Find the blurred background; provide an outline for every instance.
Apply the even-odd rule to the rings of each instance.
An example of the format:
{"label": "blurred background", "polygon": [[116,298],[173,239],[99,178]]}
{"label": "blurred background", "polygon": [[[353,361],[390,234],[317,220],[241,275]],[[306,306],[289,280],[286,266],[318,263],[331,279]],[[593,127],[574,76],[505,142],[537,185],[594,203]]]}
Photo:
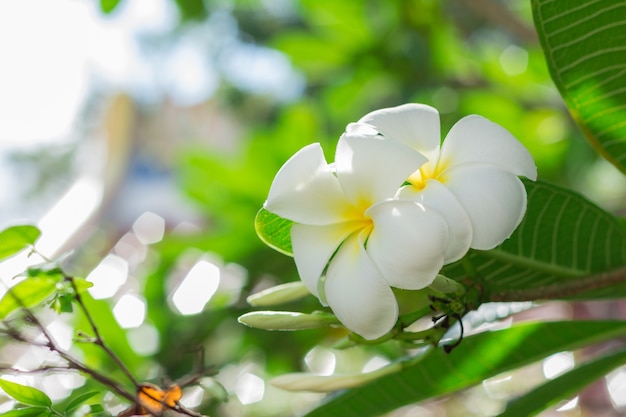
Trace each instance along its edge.
{"label": "blurred background", "polygon": [[[346,125],[375,109],[411,102],[427,103],[440,110],[444,133],[463,115],[478,113],[507,128],[533,153],[541,179],[574,188],[611,212],[626,206],[626,180],[612,166],[598,158],[572,122],[548,74],[532,22],[530,2],[509,0],[397,0],[393,1],[271,0],[2,0],[0,8],[0,225],[35,223],[44,231],[37,248],[48,257],[68,256],[68,271],[93,281],[91,306],[107,340],[141,380],[170,380],[197,375],[201,385],[186,390],[182,402],[212,416],[293,416],[317,404],[322,395],[286,393],[266,383],[271,377],[300,369],[323,373],[372,369],[404,354],[395,346],[339,351],[330,347],[344,334],[330,329],[279,334],[244,328],[235,319],[251,309],[244,300],[253,291],[298,279],[291,259],[265,247],[255,234],[253,220],[279,167],[301,146],[320,141],[331,160],[334,146]],[[513,394],[574,364],[566,353],[513,376],[507,375],[445,400],[399,409],[391,416],[486,416],[496,414]],[[76,316],[50,314],[46,323],[58,339],[92,365],[121,376],[100,352],[72,341]],[[611,415],[626,405],[608,384],[589,398],[567,404],[558,415]],[[38,386],[58,401],[96,385],[76,375],[20,376],[22,382]],[[2,362],[26,367],[54,360],[23,346],[0,340]],[[573,306],[553,302],[538,313],[557,318],[571,317]],[[125,406],[110,393],[103,397],[108,412],[116,414]],[[312,296],[302,304],[285,307],[305,311],[320,308]],[[626,374],[619,373],[606,380],[623,389]],[[216,378],[200,377],[202,367],[220,369]],[[4,262],[2,279],[9,283],[13,264]],[[0,396],[0,412],[12,408],[11,400]],[[588,313],[602,307],[581,306]]]}

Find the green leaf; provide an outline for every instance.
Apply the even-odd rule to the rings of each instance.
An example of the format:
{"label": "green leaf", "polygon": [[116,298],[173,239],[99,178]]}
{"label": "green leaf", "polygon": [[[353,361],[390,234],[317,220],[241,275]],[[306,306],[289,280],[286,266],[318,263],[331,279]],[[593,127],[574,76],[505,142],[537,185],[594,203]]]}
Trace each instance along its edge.
{"label": "green leaf", "polygon": [[534,21],[551,74],[573,117],[579,124],[589,140],[600,153],[622,171],[626,174],[626,92],[624,81],[624,70],[626,66],[626,3],[609,0],[589,1],[584,0],[572,1],[532,0]]}
{"label": "green leaf", "polygon": [[442,349],[433,350],[431,354],[416,363],[407,360],[402,371],[385,376],[369,384],[342,392],[331,398],[324,404],[307,414],[306,417],[367,417],[376,416],[405,405],[444,395],[476,385],[488,378],[532,363],[558,352],[577,349],[592,344],[626,335],[626,322],[614,321],[569,321],[567,322],[541,322],[520,324],[504,330],[481,333],[467,337],[451,354],[445,354]]}
{"label": "green leaf", "polygon": [[73,278],[74,286],[79,295],[83,293],[93,286],[93,283],[83,278]]}
{"label": "green leaf", "polygon": [[510,402],[505,411],[498,416],[501,417],[527,417],[535,415],[549,407],[556,406],[564,400],[570,400],[577,395],[578,392],[591,383],[602,377],[614,369],[624,364],[626,360],[626,350],[621,350],[591,361],[579,366],[572,370],[545,383],[534,389],[525,395]]}
{"label": "green leaf", "polygon": [[24,404],[41,407],[50,407],[52,403],[51,399],[43,392],[35,388],[23,385],[2,379],[0,379],[0,387],[4,390],[6,394],[10,396],[19,402]]}
{"label": "green leaf", "polygon": [[285,219],[262,208],[257,214],[255,220],[255,227],[258,235],[264,243],[278,251],[292,257],[293,255],[290,232],[293,222],[289,220]]}
{"label": "green leaf", "polygon": [[96,414],[103,413],[104,411],[104,407],[100,404],[92,404],[94,405],[90,405],[90,413],[92,414]]}
{"label": "green leaf", "polygon": [[121,1],[122,0],[100,0],[100,6],[101,10],[105,13],[110,13],[118,6]]}
{"label": "green leaf", "polygon": [[67,405],[65,409],[65,414],[69,413],[82,405],[83,403],[99,393],[98,391],[91,391],[82,394],[72,399]]}
{"label": "green leaf", "polygon": [[[626,297],[626,283],[602,286],[600,282],[585,283],[588,275],[618,268],[626,265],[626,231],[614,217],[576,193],[547,183],[524,181],[528,196],[527,212],[523,221],[511,237],[496,249],[489,251],[471,251],[464,260],[444,268],[443,274],[450,278],[460,280],[475,272],[477,280],[483,285],[486,299],[493,301],[533,301],[539,299],[576,297],[584,299]],[[552,288],[563,292],[562,296],[547,295],[546,291]],[[584,282],[589,288],[584,291],[575,288]],[[467,271],[468,263],[474,271]]]}
{"label": "green leaf", "polygon": [[41,233],[39,229],[34,226],[28,225],[19,225],[10,227],[0,232],[0,260],[14,255],[26,248],[33,245],[39,237]]}
{"label": "green leaf", "polygon": [[49,408],[33,407],[28,407],[30,408],[25,408],[14,410],[9,411],[2,414],[3,417],[31,417],[43,415],[45,413],[49,412]]}
{"label": "green leaf", "polygon": [[58,281],[53,278],[43,276],[25,279],[8,290],[6,294],[0,300],[0,320],[4,320],[9,314],[22,307],[27,308],[31,308],[39,305],[49,298],[55,292]]}

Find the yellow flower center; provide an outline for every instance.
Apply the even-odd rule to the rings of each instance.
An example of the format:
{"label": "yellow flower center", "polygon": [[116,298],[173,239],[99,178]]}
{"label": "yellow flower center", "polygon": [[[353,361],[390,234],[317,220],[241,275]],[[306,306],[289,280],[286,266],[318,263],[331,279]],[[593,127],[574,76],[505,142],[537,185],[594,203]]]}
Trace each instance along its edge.
{"label": "yellow flower center", "polygon": [[421,190],[425,188],[428,180],[430,179],[434,179],[444,183],[446,179],[443,173],[447,167],[447,163],[440,160],[433,163],[428,162],[421,166],[418,170],[411,174],[407,180],[416,190]]}

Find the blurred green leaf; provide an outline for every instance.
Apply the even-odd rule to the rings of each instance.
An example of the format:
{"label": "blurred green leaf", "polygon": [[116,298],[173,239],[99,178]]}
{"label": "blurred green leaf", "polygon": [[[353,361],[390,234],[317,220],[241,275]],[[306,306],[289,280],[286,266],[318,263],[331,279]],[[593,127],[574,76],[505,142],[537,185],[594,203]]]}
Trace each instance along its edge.
{"label": "blurred green leaf", "polygon": [[547,183],[524,181],[528,195],[527,212],[523,221],[511,237],[496,249],[488,251],[470,251],[465,260],[444,268],[444,275],[459,280],[469,275],[462,263],[470,263],[475,270],[476,278],[484,285],[485,295],[498,302],[498,294],[507,294],[509,302],[518,290],[518,301],[531,301],[544,298],[539,294],[524,295],[529,290],[540,291],[549,287],[562,287],[565,295],[588,299],[626,296],[626,283],[606,285],[602,288],[594,288],[584,292],[567,294],[565,287],[576,285],[591,274],[606,271],[626,265],[626,232],[616,218],[576,193]]}
{"label": "blurred green leaf", "polygon": [[92,392],[87,392],[80,395],[72,399],[67,405],[65,409],[65,413],[69,413],[79,407],[85,402],[91,398],[100,393],[97,391],[90,391]]}
{"label": "blurred green leaf", "polygon": [[278,251],[289,256],[293,256],[290,232],[293,222],[272,213],[263,208],[259,210],[255,219],[255,227],[258,235],[264,243]]}
{"label": "blurred green leaf", "polygon": [[20,282],[8,290],[4,296],[0,300],[0,320],[4,320],[9,314],[20,308],[31,308],[39,305],[53,295],[56,289],[58,280],[44,276],[38,277],[28,278]]}
{"label": "blurred green leaf", "polygon": [[626,335],[626,323],[618,321],[571,321],[567,322],[544,322],[519,324],[504,330],[481,333],[467,337],[452,353],[447,354],[441,349],[433,350],[431,354],[414,363],[408,360],[403,370],[394,374],[390,374],[364,386],[344,391],[328,399],[326,403],[305,415],[307,417],[370,417],[379,415],[405,405],[448,394],[476,385],[488,378],[532,363],[558,352],[576,349]]}
{"label": "blurred green leaf", "polygon": [[626,22],[626,3],[608,0],[594,1],[567,1],[533,0],[532,4],[535,23],[549,68],[554,81],[567,104],[572,115],[595,148],[606,158],[626,174],[626,91],[624,87],[624,70],[626,66],[626,33],[624,29]]}
{"label": "blurred green leaf", "polygon": [[207,11],[204,0],[174,0],[181,14],[182,21],[191,20],[197,20],[206,17]]}
{"label": "blurred green leaf", "polygon": [[18,226],[12,226],[0,232],[0,260],[16,254],[26,248],[33,245],[39,237],[41,233],[39,229],[34,226],[28,225],[22,225]]}
{"label": "blurred green leaf", "polygon": [[626,360],[626,350],[621,350],[588,362],[539,386],[523,396],[512,401],[508,404],[506,410],[498,417],[526,417],[533,416],[546,409],[572,399],[578,392],[591,383],[602,377],[614,369],[624,364]]}
{"label": "blurred green leaf", "polygon": [[27,417],[42,416],[50,410],[46,408],[36,407],[30,407],[26,408],[8,411],[2,414],[3,417]]}
{"label": "blurred green leaf", "polygon": [[110,13],[120,4],[121,0],[100,0],[100,9],[105,13]]}
{"label": "blurred green leaf", "polygon": [[28,405],[43,407],[50,407],[52,403],[51,399],[43,392],[35,388],[23,385],[2,379],[0,379],[0,386],[5,392],[5,393],[21,403]]}

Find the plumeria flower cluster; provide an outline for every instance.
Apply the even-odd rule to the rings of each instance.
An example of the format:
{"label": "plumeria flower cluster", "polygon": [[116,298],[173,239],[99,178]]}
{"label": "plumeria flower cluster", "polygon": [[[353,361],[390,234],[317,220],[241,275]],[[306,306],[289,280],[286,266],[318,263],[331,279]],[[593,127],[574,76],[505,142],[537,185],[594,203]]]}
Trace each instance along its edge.
{"label": "plumeria flower cluster", "polygon": [[536,168],[530,153],[507,130],[483,117],[472,115],[459,120],[441,143],[439,114],[433,107],[420,104],[407,104],[397,107],[378,110],[349,125],[337,144],[334,163],[328,163],[319,144],[308,145],[291,157],[278,172],[271,186],[265,209],[292,222],[291,239],[296,267],[304,284],[348,329],[370,340],[381,337],[392,329],[398,318],[398,305],[391,287],[409,290],[419,290],[430,286],[443,265],[462,259],[470,248],[485,250],[492,249],[508,238],[519,224],[526,211],[526,191],[518,176],[536,179]]}

